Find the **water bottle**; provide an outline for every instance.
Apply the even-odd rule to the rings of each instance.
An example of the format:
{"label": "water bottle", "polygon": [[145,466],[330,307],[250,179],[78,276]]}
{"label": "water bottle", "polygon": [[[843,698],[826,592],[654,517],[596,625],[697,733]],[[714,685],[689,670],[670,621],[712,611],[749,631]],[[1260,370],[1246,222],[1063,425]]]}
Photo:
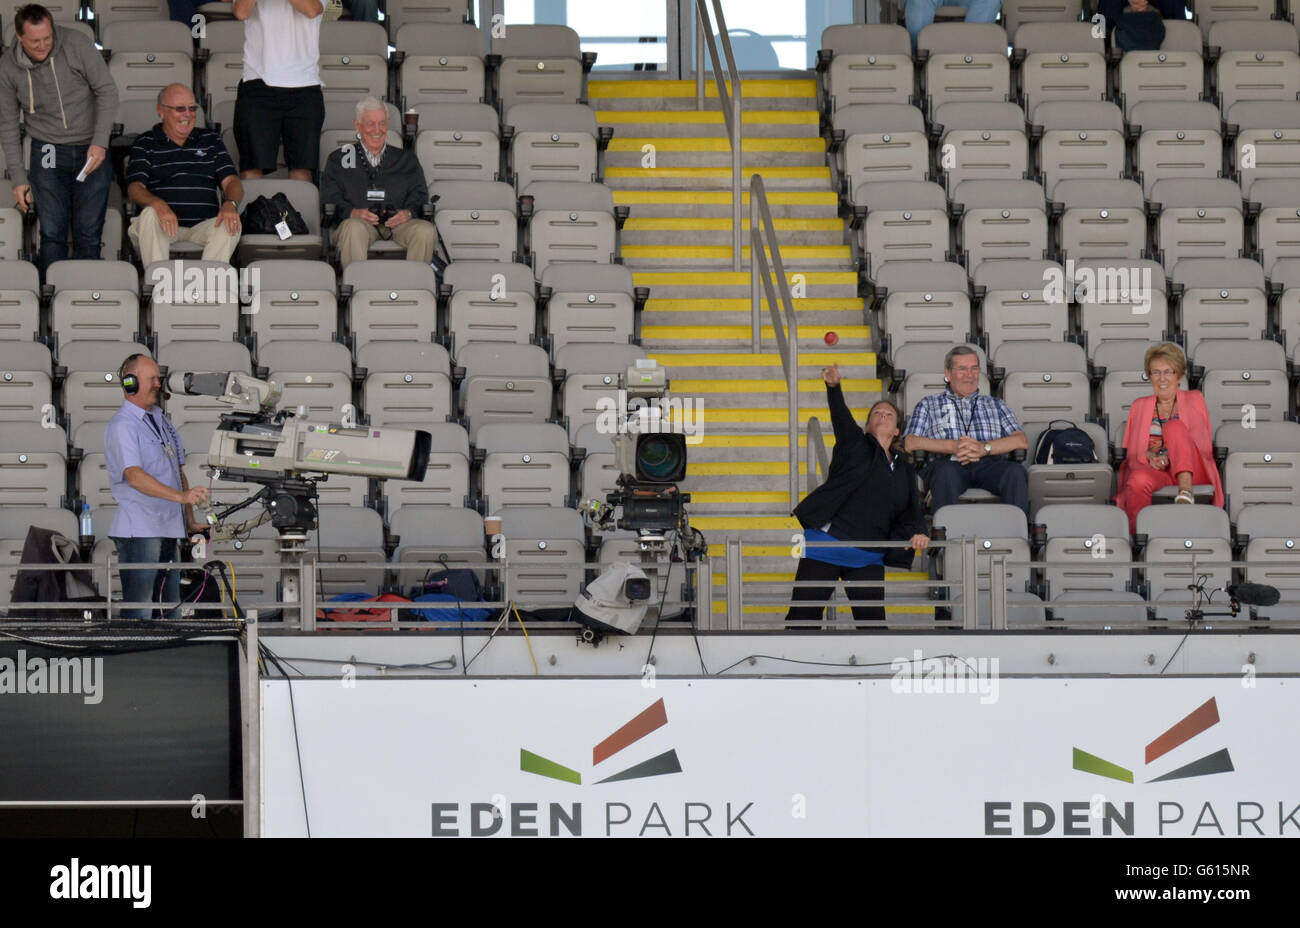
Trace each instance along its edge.
{"label": "water bottle", "polygon": [[83,509],[80,516],[80,535],[84,537],[93,537],[94,533],[93,528],[91,512],[88,503],[83,503]]}

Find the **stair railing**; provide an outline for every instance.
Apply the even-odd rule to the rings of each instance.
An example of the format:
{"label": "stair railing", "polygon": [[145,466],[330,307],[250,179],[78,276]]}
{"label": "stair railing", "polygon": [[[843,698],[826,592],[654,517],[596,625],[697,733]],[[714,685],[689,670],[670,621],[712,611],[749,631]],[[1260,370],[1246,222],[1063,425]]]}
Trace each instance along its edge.
{"label": "stair railing", "polygon": [[[760,305],[765,296],[776,342],[786,379],[788,396],[789,482],[790,505],[792,509],[799,501],[799,361],[798,332],[792,295],[779,247],[762,177],[755,173],[750,179],[751,320],[752,334],[752,351],[758,353],[761,349]],[[772,264],[767,263],[767,249],[771,252]]]}
{"label": "stair railing", "polygon": [[[711,65],[732,153],[733,238],[732,271],[742,271],[742,113],[741,84],[720,0],[711,0],[719,37],[726,62],[725,81],[722,65],[713,33],[705,0],[695,0],[696,20],[695,65],[697,110],[705,110],[705,52],[706,46]],[[728,94],[727,81],[732,89]]]}
{"label": "stair railing", "polygon": [[809,494],[822,483],[829,468],[828,455],[819,419],[815,416],[810,418],[807,425],[806,440],[806,473],[807,487]]}

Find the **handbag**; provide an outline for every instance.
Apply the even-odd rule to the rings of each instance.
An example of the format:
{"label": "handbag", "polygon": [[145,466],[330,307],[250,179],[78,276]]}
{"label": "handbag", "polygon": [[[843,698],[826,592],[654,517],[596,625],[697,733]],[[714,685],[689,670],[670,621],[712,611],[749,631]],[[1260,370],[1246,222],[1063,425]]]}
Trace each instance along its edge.
{"label": "handbag", "polygon": [[286,222],[291,233],[295,235],[308,235],[308,228],[301,214],[296,210],[283,192],[277,192],[271,197],[259,196],[247,205],[241,218],[243,235],[278,235],[275,226],[282,221]]}
{"label": "handbag", "polygon": [[1153,9],[1148,9],[1141,12],[1127,10],[1120,16],[1114,32],[1114,44],[1123,51],[1158,50],[1161,46],[1165,36],[1165,29],[1160,11]]}

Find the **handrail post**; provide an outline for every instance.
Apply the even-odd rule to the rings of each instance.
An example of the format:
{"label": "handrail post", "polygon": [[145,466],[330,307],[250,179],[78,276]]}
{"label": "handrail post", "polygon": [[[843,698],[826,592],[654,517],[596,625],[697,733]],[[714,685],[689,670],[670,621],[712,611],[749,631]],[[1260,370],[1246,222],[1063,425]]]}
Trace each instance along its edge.
{"label": "handrail post", "polygon": [[978,629],[978,583],[975,540],[963,537],[960,541],[961,549],[961,598],[963,605],[963,629],[968,630]]}
{"label": "handrail post", "polygon": [[1006,560],[1005,556],[999,556],[992,559],[990,574],[990,596],[991,628],[1004,631],[1007,627],[1007,619]]}
{"label": "handrail post", "polygon": [[304,551],[302,555],[299,579],[298,599],[300,606],[300,630],[304,632],[316,631],[316,606],[317,572],[319,568],[313,551]]}
{"label": "handrail post", "polygon": [[695,57],[697,110],[702,111],[705,107],[705,45],[704,30],[706,26],[702,9],[698,3],[695,6]]}
{"label": "handrail post", "polygon": [[760,193],[751,186],[750,197],[751,263],[751,299],[752,353],[759,353],[761,349],[761,297],[760,260],[753,252],[757,243],[761,243],[762,229],[759,212]]}
{"label": "handrail post", "polygon": [[[732,154],[733,214],[733,271],[740,271],[743,265],[742,258],[742,214],[742,163],[743,149],[741,83],[738,73],[732,71],[732,84],[731,101],[734,136],[731,140]],[[723,32],[723,42],[730,42]]]}
{"label": "handrail post", "polygon": [[713,616],[713,587],[712,564],[711,558],[706,554],[698,560],[695,575],[696,592],[695,596],[696,616],[696,629],[701,630],[708,630],[712,628]]}
{"label": "handrail post", "polygon": [[743,619],[743,585],[742,562],[742,544],[739,538],[728,537],[726,544],[726,580],[727,598],[726,607],[727,629],[734,631],[742,629]]}
{"label": "handrail post", "polygon": [[[799,503],[798,456],[799,418],[799,352],[797,327],[791,306],[788,302],[785,307],[787,339],[789,362],[787,371],[788,395],[789,480],[790,506],[792,511]],[[777,267],[781,267],[776,241],[773,236],[772,250],[777,256]]]}
{"label": "handrail post", "polygon": [[260,807],[261,799],[261,734],[260,730],[261,710],[261,697],[259,667],[258,610],[250,610],[245,616],[245,650],[242,675],[243,689],[243,831],[244,837],[261,837]]}

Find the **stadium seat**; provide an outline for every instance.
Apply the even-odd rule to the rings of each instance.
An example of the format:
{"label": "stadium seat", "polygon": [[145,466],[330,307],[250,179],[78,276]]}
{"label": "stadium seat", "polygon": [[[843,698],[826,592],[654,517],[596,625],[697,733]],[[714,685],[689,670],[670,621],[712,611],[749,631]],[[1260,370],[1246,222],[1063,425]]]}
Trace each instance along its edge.
{"label": "stadium seat", "polygon": [[887,294],[881,307],[879,329],[882,334],[882,351],[887,357],[900,347],[913,342],[937,342],[949,345],[971,340],[971,312],[966,271],[955,263],[907,261],[886,263],[880,270],[876,280],[876,289]]}
{"label": "stadium seat", "polygon": [[1248,209],[1257,212],[1253,230],[1253,244],[1266,275],[1276,283],[1289,276],[1287,269],[1297,266],[1291,262],[1278,269],[1284,259],[1300,258],[1300,198],[1300,187],[1296,179],[1278,178],[1262,178],[1255,181],[1250,188]]}
{"label": "stadium seat", "polygon": [[1122,113],[1115,104],[1103,101],[1068,101],[1056,100],[1042,103],[1030,110],[1032,127],[1042,130],[1037,152],[1039,170],[1043,177],[1049,195],[1054,196],[1057,183],[1065,179],[1094,179],[1117,180],[1125,174],[1126,148]]}
{"label": "stadium seat", "polygon": [[1243,509],[1238,520],[1239,536],[1248,536],[1245,552],[1246,569],[1245,578],[1247,582],[1264,584],[1277,588],[1282,599],[1276,606],[1251,608],[1250,612],[1275,620],[1300,620],[1300,531],[1300,507],[1293,505],[1254,505]]}
{"label": "stadium seat", "polygon": [[[242,78],[243,22],[238,20],[227,20],[219,21],[209,18],[199,39],[200,59],[202,66],[202,87],[206,101],[205,106],[210,124],[217,121],[215,106],[226,101],[233,102],[236,98],[238,85]],[[222,128],[232,128],[229,124]]]}
{"label": "stadium seat", "polygon": [[500,131],[496,111],[486,104],[472,103],[421,103],[416,106],[421,128],[416,140],[415,150],[429,187],[439,181],[473,181],[492,182],[499,179],[500,153]]}
{"label": "stadium seat", "polygon": [[1056,219],[1056,245],[1061,255],[1077,263],[1098,261],[1107,259],[1133,261],[1139,259],[1146,247],[1146,226],[1145,203],[1141,187],[1132,180],[1069,179],[1058,181],[1054,188],[1049,206]]}
{"label": "stadium seat", "polygon": [[1300,259],[1284,258],[1275,262],[1270,273],[1271,281],[1275,287],[1281,287],[1281,292],[1278,302],[1278,329],[1284,336],[1287,357],[1293,362],[1300,361]]}
{"label": "stadium seat", "polygon": [[1162,179],[1153,186],[1150,198],[1152,210],[1158,213],[1153,244],[1160,254],[1163,265],[1170,272],[1182,258],[1238,258],[1244,248],[1244,221],[1240,188],[1232,181],[1225,179],[1182,179]]}
{"label": "stadium seat", "polygon": [[509,184],[497,182],[441,181],[431,186],[431,195],[436,198],[435,221],[440,239],[452,262],[467,261],[514,262],[518,251],[518,207],[515,192]]}
{"label": "stadium seat", "polygon": [[487,564],[483,516],[473,509],[441,506],[402,505],[393,512],[390,521],[391,532],[400,539],[394,554],[394,562],[399,583],[403,588],[422,582],[430,570],[465,568],[473,569],[482,582]]}
{"label": "stadium seat", "polygon": [[969,179],[1021,180],[1029,173],[1029,152],[1024,113],[1017,104],[970,101],[965,103],[946,103],[937,108],[932,119],[936,133],[941,128],[939,143],[939,163],[944,175],[946,188],[951,193],[961,181]]}
{"label": "stadium seat", "polygon": [[910,37],[902,26],[897,24],[842,24],[827,27],[822,34],[816,65],[822,78],[826,112],[835,120],[839,111],[847,106],[877,103],[908,103],[913,95],[914,75]]}
{"label": "stadium seat", "polygon": [[311,182],[282,178],[243,180],[244,197],[241,207],[246,206],[261,195],[271,197],[278,192],[283,192],[301,216],[308,230],[306,234],[296,234],[283,241],[275,234],[253,234],[243,233],[237,247],[233,263],[243,266],[257,260],[288,258],[304,260],[319,260],[322,256],[323,241],[321,235],[321,208],[318,189]]}
{"label": "stadium seat", "polygon": [[67,418],[69,431],[74,433],[85,423],[107,423],[120,407],[125,398],[116,372],[123,360],[133,353],[149,354],[148,348],[142,344],[122,343],[111,344],[111,352],[101,343],[73,342],[66,347],[68,373],[63,385],[63,408]]}
{"label": "stadium seat", "polygon": [[555,371],[566,371],[561,394],[561,415],[567,424],[569,438],[575,447],[583,447],[577,438],[585,426],[595,424],[600,413],[600,403],[617,404],[620,377],[640,359],[645,358],[645,350],[635,345],[601,345],[599,351],[593,352],[586,344],[576,343],[561,347],[555,354]]}
{"label": "stadium seat", "polygon": [[377,511],[363,507],[328,507],[319,512],[320,573],[317,578],[326,599],[344,592],[364,592],[375,596],[384,584],[384,572],[362,566],[387,563],[383,548],[384,530],[382,518]]}
{"label": "stadium seat", "polygon": [[627,344],[634,332],[636,299],[632,273],[622,265],[593,266],[589,267],[553,263],[543,274],[542,285],[545,301],[545,330],[552,355],[570,343],[602,346],[591,350],[601,351],[608,344]]}
{"label": "stadium seat", "polygon": [[1288,415],[1288,385],[1286,372],[1279,370],[1255,370],[1223,369],[1206,371],[1202,386],[1209,412],[1212,429],[1224,423],[1251,418],[1258,422],[1280,421]]}
{"label": "stadium seat", "polygon": [[[1182,289],[1178,301],[1184,347],[1189,355],[1195,356],[1200,342],[1205,339],[1258,339],[1264,334],[1267,324],[1267,298],[1263,270],[1257,262],[1248,259],[1199,257],[1184,259],[1173,266],[1172,280]],[[1227,189],[1236,189],[1230,181]],[[1212,231],[1207,239],[1218,234]]]}
{"label": "stadium seat", "polygon": [[[1230,518],[1236,523],[1244,508],[1260,504],[1285,504],[1300,507],[1300,445],[1278,445],[1271,450],[1234,450],[1229,453],[1223,467],[1225,493],[1227,497]],[[1284,423],[1256,423],[1260,425],[1271,425]]]}
{"label": "stadium seat", "polygon": [[1121,564],[1132,560],[1127,517],[1123,510],[1111,505],[1051,504],[1038,509],[1033,521],[1045,527],[1046,543],[1041,553],[1041,560],[1045,561],[1044,580],[1052,603],[1065,596],[1085,594],[1094,599],[1107,600],[1115,593],[1131,591],[1132,569]]}
{"label": "stadium seat", "polygon": [[869,278],[876,279],[885,264],[892,261],[946,261],[951,250],[947,197],[942,187],[932,182],[883,182],[861,185],[853,190],[853,205],[860,216],[861,244]]}
{"label": "stadium seat", "polygon": [[501,132],[509,141],[510,165],[516,189],[523,192],[533,181],[566,181],[578,183],[600,182],[601,178],[598,166],[598,130],[595,111],[587,105],[550,103],[519,103],[507,109]]}
{"label": "stadium seat", "polygon": [[1147,603],[1135,592],[1113,591],[1102,593],[1078,592],[1064,594],[1054,598],[1049,605],[1053,620],[1070,627],[1107,627],[1144,624],[1147,619]]}
{"label": "stadium seat", "polygon": [[66,260],[57,262],[47,269],[46,282],[54,291],[50,312],[50,327],[60,346],[77,340],[130,342],[140,340],[139,277],[134,267],[127,262],[108,262],[97,260]]}
{"label": "stadium seat", "polygon": [[1218,178],[1222,172],[1223,139],[1220,133],[1221,117],[1217,108],[1209,102],[1163,101],[1136,104],[1128,117],[1132,131],[1141,133],[1134,151],[1134,168],[1141,175],[1144,194],[1150,198],[1155,182],[1169,178]]}
{"label": "stadium seat", "polygon": [[117,87],[119,100],[146,100],[156,103],[159,92],[172,83],[193,85],[193,41],[189,24],[173,21],[141,22],[136,21],[124,22],[105,23],[101,28],[103,48],[110,53],[109,70]]}
{"label": "stadium seat", "polygon": [[1011,95],[1010,62],[1007,52],[1010,43],[1003,27],[990,23],[932,23],[921,29],[917,39],[918,61],[923,63],[923,90],[928,112],[934,113],[943,103],[969,101],[1006,102]]}
{"label": "stadium seat", "polygon": [[56,508],[67,504],[67,450],[66,437],[60,428],[44,428],[39,421],[5,423],[3,438],[0,442],[0,509]]}
{"label": "stadium seat", "polygon": [[279,408],[291,410],[298,406],[305,406],[305,414],[311,421],[321,423],[338,423],[352,405],[352,358],[346,346],[331,342],[277,340],[258,351],[257,364],[268,369],[270,378],[280,383],[283,389]]}
{"label": "stadium seat", "polygon": [[116,23],[126,22],[137,23],[155,23],[168,20],[170,14],[166,0],[94,0],[95,22],[101,38],[106,38],[105,33],[108,27]]}
{"label": "stadium seat", "polygon": [[428,343],[437,330],[437,281],[432,268],[418,261],[356,261],[343,271],[341,293],[347,301],[348,326],[357,354],[369,343],[405,342]]}
{"label": "stadium seat", "polygon": [[388,37],[384,27],[377,23],[345,21],[321,23],[319,39],[319,68],[325,99],[354,103],[367,96],[385,99],[388,95]]}
{"label": "stadium seat", "polygon": [[400,71],[400,84],[406,107],[437,103],[482,103],[485,97],[484,34],[475,26],[467,23],[453,24],[409,22],[394,26],[396,46],[402,56]]}
{"label": "stadium seat", "polygon": [[1080,424],[1090,418],[1091,400],[1085,353],[1082,347],[1072,342],[1043,342],[1009,341],[1004,343],[990,356],[996,370],[1005,370],[1000,393],[1025,428],[1037,425],[1045,427],[1054,420],[1065,420]]}
{"label": "stadium seat", "polygon": [[[158,350],[158,362],[169,374],[189,372],[228,372],[253,373],[249,349],[241,342],[196,342],[172,341]],[[229,405],[212,396],[193,396],[174,392],[167,400],[166,406],[169,417],[178,430],[192,423],[203,424],[214,428],[222,416],[230,411]],[[185,447],[191,452],[207,450],[205,441],[202,448]]]}
{"label": "stadium seat", "polygon": [[1202,34],[1193,22],[1166,19],[1164,39],[1159,50],[1132,50],[1124,52],[1116,72],[1117,89],[1127,118],[1133,107],[1141,102],[1194,102],[1201,98],[1205,90]]}
{"label": "stadium seat", "polygon": [[465,377],[460,386],[460,407],[468,421],[471,442],[475,442],[478,429],[491,422],[543,422],[550,416],[553,404],[549,359],[543,349],[537,346],[477,341],[457,350],[456,365],[465,369]]}
{"label": "stadium seat", "polygon": [[574,447],[585,449],[586,453],[579,468],[579,486],[578,495],[580,499],[592,499],[604,502],[608,496],[616,491],[621,470],[616,461],[612,437],[599,431],[595,423],[586,423],[578,429]]}
{"label": "stadium seat", "polygon": [[1136,534],[1148,536],[1142,558],[1145,581],[1158,619],[1181,620],[1193,601],[1188,585],[1203,577],[1207,591],[1222,587],[1231,582],[1231,568],[1226,564],[1232,560],[1228,514],[1222,509],[1211,505],[1196,504],[1192,505],[1150,505],[1139,511],[1136,522]]}
{"label": "stadium seat", "polygon": [[498,514],[511,508],[544,506],[563,507],[570,503],[569,443],[565,431],[558,425],[535,423],[488,423],[477,430],[474,447],[484,456],[481,468],[481,493],[484,513]]}
{"label": "stadium seat", "polygon": [[521,609],[544,608],[569,608],[580,593],[586,573],[580,565],[585,561],[585,535],[581,516],[573,509],[519,507],[507,509],[501,513],[508,567],[506,574],[506,594]]}
{"label": "stadium seat", "polygon": [[40,331],[40,281],[38,269],[30,262],[15,260],[0,260],[0,340],[31,341]]}
{"label": "stadium seat", "polygon": [[1048,101],[1098,101],[1105,98],[1107,91],[1107,72],[1104,37],[1095,35],[1091,22],[1030,22],[1014,31],[1015,58],[1019,63],[1019,91],[1027,112],[1031,112],[1041,103]]}
{"label": "stadium seat", "polygon": [[1279,28],[1273,23],[1261,21],[1224,20],[1208,26],[1207,46],[1221,49],[1214,67],[1215,83],[1221,111],[1226,114],[1240,100],[1276,100],[1294,102],[1300,89],[1300,40],[1294,28]]}
{"label": "stadium seat", "polygon": [[923,113],[911,104],[854,104],[837,112],[835,130],[837,137],[841,132],[845,135],[836,153],[836,163],[844,182],[843,190],[852,202],[856,190],[863,184],[907,181],[918,182],[926,180],[929,172],[929,145]]}
{"label": "stadium seat", "polygon": [[[1028,488],[1031,518],[1035,518],[1042,507],[1055,504],[1105,504],[1114,496],[1114,472],[1109,462],[1107,433],[1099,424],[1069,420],[1088,435],[1092,441],[1097,460],[1091,463],[1067,464],[1060,463],[1038,464],[1034,462],[1033,453],[1040,435],[1049,425],[1034,423],[1024,426],[1030,449],[1028,461]],[[1057,422],[1057,428],[1065,424]]]}
{"label": "stadium seat", "polygon": [[977,317],[987,351],[997,365],[999,347],[1008,342],[1039,342],[1060,343],[1065,337],[1069,327],[1069,308],[1067,300],[1050,299],[1046,284],[1053,273],[1063,279],[1064,271],[1056,262],[1044,261],[1009,260],[1005,261],[985,261],[976,269],[973,282],[977,296]]}
{"label": "stadium seat", "polygon": [[427,429],[430,425],[443,423],[453,411],[451,394],[450,363],[446,349],[437,343],[369,341],[357,349],[357,367],[367,372],[363,387],[362,404],[371,425],[377,426]]}
{"label": "stadium seat", "polygon": [[502,58],[496,72],[496,99],[500,100],[504,112],[517,103],[576,103],[585,98],[585,65],[577,32],[564,25],[511,24],[506,24],[501,37],[493,36],[492,51]]}
{"label": "stadium seat", "polygon": [[[974,539],[976,550],[978,587],[981,592],[990,589],[991,560],[998,556],[1023,566],[1007,566],[1007,591],[1023,593],[1030,578],[1030,552],[1025,513],[1017,507],[999,503],[985,503],[977,506],[958,504],[941,507],[934,515],[934,528],[943,530],[948,541],[966,538]],[[940,559],[943,577],[950,580],[960,577],[960,547],[946,547]]]}
{"label": "stadium seat", "polygon": [[[468,435],[458,423],[426,421],[417,426],[431,433],[432,439],[430,457],[423,481],[389,480],[382,482],[391,522],[392,515],[408,507],[438,507],[440,512],[465,506],[469,495],[470,455]],[[482,528],[480,523],[478,531],[481,549]],[[432,508],[425,508],[418,511],[430,514]]]}
{"label": "stadium seat", "polygon": [[259,281],[257,311],[246,313],[255,353],[272,342],[286,339],[301,341],[334,341],[338,333],[338,302],[335,290],[335,272],[326,262],[310,260],[254,261],[247,269],[252,278]]}
{"label": "stadium seat", "polygon": [[1009,38],[1015,41],[1019,33],[1019,27],[1026,23],[1045,23],[1055,25],[1069,24],[1079,20],[1082,9],[1081,0],[1004,0],[1001,9],[1001,16]]}
{"label": "stadium seat", "polygon": [[[50,529],[70,539],[78,538],[78,518],[70,510],[59,508],[36,508],[28,510],[0,511],[0,603],[9,604],[28,529],[32,526]],[[98,531],[106,536],[108,523],[104,522],[104,528]]]}
{"label": "stadium seat", "polygon": [[[1257,202],[1286,200],[1278,195],[1284,189],[1293,191],[1295,179],[1300,178],[1300,170],[1297,166],[1297,151],[1300,147],[1300,101],[1242,101],[1231,105],[1224,117],[1228,135],[1232,141],[1230,161],[1239,178],[1244,198]],[[1275,184],[1268,192],[1256,192],[1254,186],[1257,179],[1284,178],[1290,182],[1285,188]],[[1286,205],[1284,201],[1274,205]]]}
{"label": "stadium seat", "polygon": [[238,332],[242,296],[252,296],[252,279],[246,277],[249,293],[243,293],[239,275],[231,266],[221,262],[206,262],[194,259],[175,259],[146,267],[143,280],[148,300],[148,314],[156,342],[160,349],[173,342],[230,342]]}
{"label": "stadium seat", "polygon": [[1079,306],[1080,327],[1086,342],[1090,358],[1097,364],[1117,369],[1141,369],[1139,350],[1137,368],[1116,367],[1115,361],[1102,356],[1116,349],[1106,347],[1112,344],[1125,353],[1129,345],[1140,344],[1142,351],[1151,343],[1165,340],[1164,335],[1169,328],[1165,277],[1163,267],[1146,259],[1118,264],[1111,262],[1093,262],[1076,264],[1075,300]]}
{"label": "stadium seat", "polygon": [[973,274],[982,261],[990,259],[1043,259],[1048,246],[1046,204],[1043,189],[1037,182],[1026,180],[1014,181],[969,180],[959,185],[952,195],[954,211],[961,210],[957,225],[959,253],[965,253],[967,271]]}
{"label": "stadium seat", "polygon": [[622,221],[616,218],[612,190],[600,183],[568,183],[549,181],[535,181],[524,190],[521,201],[531,197],[533,211],[526,230],[526,246],[531,255],[534,273],[539,281],[551,262],[590,264],[608,264],[614,262],[618,251],[617,231]]}
{"label": "stadium seat", "polygon": [[1198,0],[1195,5],[1198,23],[1209,45],[1215,45],[1213,27],[1217,24],[1239,20],[1270,20],[1277,6],[1269,0]]}
{"label": "stadium seat", "polygon": [[[453,286],[446,316],[454,354],[462,347],[474,342],[499,342],[527,345],[535,340],[537,320],[535,293],[531,273],[523,265],[496,265],[474,262],[462,272],[444,277],[444,283]],[[456,263],[450,267],[461,270]]]}

